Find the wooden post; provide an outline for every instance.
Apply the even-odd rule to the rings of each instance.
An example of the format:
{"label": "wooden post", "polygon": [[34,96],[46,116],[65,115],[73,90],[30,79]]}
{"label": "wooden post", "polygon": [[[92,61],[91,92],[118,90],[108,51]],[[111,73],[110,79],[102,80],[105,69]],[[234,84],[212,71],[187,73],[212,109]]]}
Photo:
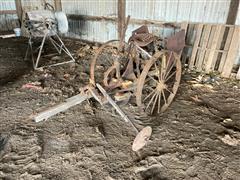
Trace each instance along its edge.
{"label": "wooden post", "polygon": [[229,50],[227,56],[226,61],[223,67],[223,69],[221,75],[224,77],[229,77],[231,74],[232,68],[236,60],[237,56],[240,43],[239,44],[240,34],[240,27],[236,26],[234,29],[234,31],[231,43],[230,44]]}
{"label": "wooden post", "polygon": [[16,9],[18,17],[20,22],[22,22],[22,15],[23,13],[21,0],[15,0]]}
{"label": "wooden post", "polygon": [[126,10],[126,0],[118,0],[118,39],[121,40],[125,37],[123,37],[123,32],[125,24]]}
{"label": "wooden post", "polygon": [[229,24],[234,25],[235,24],[238,12],[238,11],[240,0],[231,0],[229,8],[228,15],[227,19],[226,24]]}
{"label": "wooden post", "polygon": [[54,0],[55,8],[56,11],[62,11],[62,5],[61,0]]}

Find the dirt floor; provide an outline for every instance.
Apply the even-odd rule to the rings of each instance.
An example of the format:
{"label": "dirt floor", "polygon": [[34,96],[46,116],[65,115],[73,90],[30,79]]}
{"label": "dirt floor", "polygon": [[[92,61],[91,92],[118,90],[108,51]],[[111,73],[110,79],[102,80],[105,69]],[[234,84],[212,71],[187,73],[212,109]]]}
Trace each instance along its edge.
{"label": "dirt floor", "polygon": [[[139,112],[138,108],[130,104],[121,108],[132,118],[139,129],[149,124],[153,129],[152,137],[147,145],[137,154],[131,150],[131,145],[135,135],[134,130],[119,117],[113,114],[110,108],[103,109],[99,104],[92,100],[87,101],[53,117],[44,122],[36,123],[29,118],[31,115],[65,99],[79,93],[79,88],[88,84],[90,60],[96,47],[77,41],[66,40],[66,44],[73,53],[77,61],[75,65],[65,65],[46,69],[42,71],[32,71],[29,61],[23,61],[27,44],[27,39],[0,39],[0,156],[0,179],[20,179],[24,180],[45,179],[77,179],[102,179],[108,180],[119,179],[149,179],[156,180],[187,179],[202,180],[219,179],[240,180],[240,81],[218,79],[212,83],[199,83],[193,79],[198,75],[185,73],[182,78],[180,88],[176,97],[167,111],[156,117],[151,117]],[[37,82],[41,85],[36,89],[22,88],[28,82]]]}

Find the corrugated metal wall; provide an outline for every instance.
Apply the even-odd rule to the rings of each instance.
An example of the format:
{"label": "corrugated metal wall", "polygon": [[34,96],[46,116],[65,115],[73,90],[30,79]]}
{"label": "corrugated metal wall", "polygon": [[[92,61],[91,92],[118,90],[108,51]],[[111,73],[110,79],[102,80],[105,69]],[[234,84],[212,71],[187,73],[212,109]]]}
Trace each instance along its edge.
{"label": "corrugated metal wall", "polygon": [[[16,14],[3,14],[1,15],[0,13],[0,30],[2,31],[6,31],[11,30],[17,26],[18,24],[17,25],[17,20],[18,18]],[[15,1],[16,0],[1,0],[0,3],[0,11],[5,10],[16,10]]]}
{"label": "corrugated metal wall", "polygon": [[[117,34],[116,23],[108,21],[85,21],[73,20],[69,20],[69,24],[70,30],[67,36],[80,38],[86,40],[93,41],[104,42],[110,39],[117,38]],[[92,16],[98,16],[117,17],[117,0],[92,0],[88,1],[82,0],[71,0],[73,1],[66,0],[62,0],[62,5],[63,11],[69,14],[87,15]]]}
{"label": "corrugated metal wall", "polygon": [[230,0],[136,0],[138,1],[131,0],[127,0],[127,14],[131,15],[132,18],[149,19],[164,21],[177,22],[186,21],[193,22],[216,23],[225,23],[227,16]]}
{"label": "corrugated metal wall", "polygon": [[[217,23],[225,23],[227,17],[230,0],[126,0],[126,14],[131,16],[131,18],[140,19],[158,20],[162,21],[175,22],[187,21],[192,22]],[[70,30],[68,36],[80,38],[92,41],[98,41],[103,42],[108,40],[117,38],[116,23],[109,21],[89,21],[69,20]],[[63,10],[68,14],[74,14],[94,16],[98,16],[117,17],[117,0],[88,0],[90,1],[82,0],[62,0],[62,4]],[[22,4],[24,8],[29,7],[32,9],[42,9],[43,0],[22,0]],[[11,10],[15,9],[15,5],[14,0],[1,0],[0,5],[0,9],[5,10]],[[0,24],[7,24],[5,22],[18,17],[15,15],[0,15]],[[139,25],[130,24],[127,33],[128,37],[132,29],[136,28]],[[240,15],[238,15],[237,24],[240,24]],[[53,0],[48,0],[49,4],[53,4]],[[163,32],[155,27],[155,31]],[[2,25],[2,29],[8,26]]]}
{"label": "corrugated metal wall", "polygon": [[[131,16],[131,18],[140,19],[156,20],[172,22],[179,22],[186,21],[193,22],[216,23],[224,23],[226,22],[230,0],[184,0],[126,0],[126,14]],[[98,41],[103,42],[108,40],[117,38],[116,24],[112,22],[107,22],[101,21],[97,22],[91,21],[84,22],[82,21],[70,20],[70,31],[68,35],[72,37],[76,37],[84,39],[91,41]],[[88,1],[82,0],[62,0],[63,11],[64,11],[68,14],[76,14],[94,16],[104,16],[117,17],[117,0],[92,0]],[[129,37],[132,30],[139,26],[138,25],[130,24],[128,28],[127,34],[127,38]],[[151,28],[165,35],[172,34],[167,31],[163,32],[157,28],[153,27]]]}
{"label": "corrugated metal wall", "polygon": [[[28,9],[35,10],[44,9],[44,1],[42,0],[21,0],[23,8],[24,11],[24,9]],[[46,2],[52,4],[50,5],[54,5],[54,0],[46,0]]]}

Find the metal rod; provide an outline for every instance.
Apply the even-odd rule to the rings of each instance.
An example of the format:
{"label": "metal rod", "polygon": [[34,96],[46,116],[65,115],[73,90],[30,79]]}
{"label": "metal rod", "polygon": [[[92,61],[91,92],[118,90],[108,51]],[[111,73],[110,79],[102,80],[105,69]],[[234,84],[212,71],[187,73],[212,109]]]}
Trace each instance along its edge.
{"label": "metal rod", "polygon": [[139,133],[138,129],[137,129],[133,123],[127,116],[119,107],[114,101],[107,93],[101,85],[97,83],[96,85],[97,87],[108,101],[115,109],[124,120],[126,122],[130,124],[136,132],[137,133]]}
{"label": "metal rod", "polygon": [[41,54],[42,50],[47,36],[47,34],[45,34],[42,41],[38,55],[36,62],[36,64],[34,66],[35,70],[38,66],[39,61]]}
{"label": "metal rod", "polygon": [[153,57],[151,55],[139,46],[135,44],[136,47],[142,52],[150,58]]}

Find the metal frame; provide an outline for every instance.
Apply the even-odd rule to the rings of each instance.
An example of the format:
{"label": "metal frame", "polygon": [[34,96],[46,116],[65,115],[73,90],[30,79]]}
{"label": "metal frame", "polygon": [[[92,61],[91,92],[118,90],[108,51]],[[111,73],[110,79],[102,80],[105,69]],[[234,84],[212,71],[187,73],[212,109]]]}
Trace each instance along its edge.
{"label": "metal frame", "polygon": [[[33,52],[33,48],[32,43],[33,45],[32,36],[30,36],[28,43],[28,47],[25,56],[25,60],[28,56],[28,55],[29,49],[31,53],[31,57],[33,64],[33,68],[36,70],[40,68],[56,66],[69,63],[75,62],[75,60],[69,51],[66,47],[61,39],[57,33],[55,35],[51,35],[50,37],[49,33],[46,33],[43,37],[41,44],[36,50],[38,50],[38,55],[36,59],[34,57]],[[59,63],[52,64],[44,66],[38,67],[40,60],[42,52],[42,50],[47,39],[49,39],[49,40],[56,50],[57,50],[58,54],[61,54],[63,50],[71,59],[70,61],[67,61]],[[55,40],[54,41],[53,36],[55,36],[57,40]]]}

